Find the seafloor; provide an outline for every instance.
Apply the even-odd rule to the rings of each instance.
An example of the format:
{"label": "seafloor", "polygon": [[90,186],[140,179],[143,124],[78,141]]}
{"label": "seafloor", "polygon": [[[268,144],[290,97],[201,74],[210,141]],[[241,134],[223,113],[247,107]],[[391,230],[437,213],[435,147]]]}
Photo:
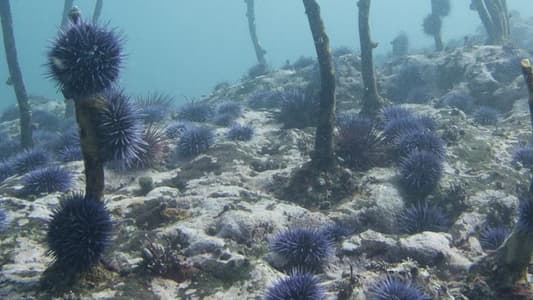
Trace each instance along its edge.
{"label": "seafloor", "polygon": [[[334,223],[348,232],[335,243],[335,252],[320,278],[329,299],[335,299],[349,281],[354,290],[349,299],[365,299],[365,292],[376,279],[388,274],[408,275],[434,299],[468,299],[464,279],[471,263],[486,254],[479,242],[480,232],[490,219],[510,228],[515,221],[518,202],[518,187],[528,186],[531,170],[512,159],[515,148],[531,140],[532,131],[525,87],[518,63],[519,59],[530,56],[526,49],[533,50],[533,21],[522,20],[514,25],[516,44],[503,46],[460,45],[439,53],[429,52],[387,59],[377,70],[379,92],[392,103],[401,104],[419,114],[432,117],[437,123],[436,133],[446,142],[444,174],[437,189],[429,197],[438,204],[451,223],[444,232],[427,231],[414,234],[398,234],[395,230],[396,212],[403,208],[402,194],[398,187],[398,168],[393,162],[362,172],[345,169],[352,187],[348,196],[322,200],[321,205],[302,205],[298,196],[281,192],[293,171],[308,161],[314,140],[314,128],[286,129],[279,118],[278,92],[294,87],[304,87],[315,78],[316,62],[291,65],[251,79],[247,77],[237,84],[220,84],[205,100],[214,106],[224,100],[239,101],[245,109],[236,122],[253,125],[255,132],[251,141],[231,141],[226,137],[227,128],[208,121],[206,125],[215,129],[215,144],[204,153],[189,159],[177,159],[171,154],[157,168],[128,171],[106,170],[106,202],[115,223],[113,247],[106,253],[106,260],[113,268],[100,270],[81,279],[67,291],[50,291],[43,288],[41,276],[51,262],[45,242],[47,223],[62,194],[56,193],[30,198],[15,197],[21,185],[21,177],[10,177],[0,184],[0,204],[7,211],[9,226],[0,235],[0,298],[5,299],[177,299],[259,299],[271,284],[285,275],[279,270],[279,260],[269,252],[269,240],[278,232],[292,226],[322,226]],[[359,57],[351,52],[338,51],[335,57],[338,112],[358,111],[363,89]],[[171,260],[177,269],[162,275],[150,273],[143,262],[143,252],[151,243],[171,249]],[[497,123],[481,125],[474,112],[479,106],[489,106],[498,110]],[[34,109],[46,110],[61,116],[64,108],[61,101],[41,101],[33,101]],[[81,160],[64,164],[76,177],[75,190],[83,190],[83,165]],[[473,108],[468,109],[446,98],[451,93],[461,93],[471,96]],[[0,129],[13,136],[17,135],[17,119],[0,123]],[[140,186],[139,178],[151,178],[153,186]],[[177,143],[171,139],[168,145],[170,154]],[[174,114],[159,125],[170,125]]]}

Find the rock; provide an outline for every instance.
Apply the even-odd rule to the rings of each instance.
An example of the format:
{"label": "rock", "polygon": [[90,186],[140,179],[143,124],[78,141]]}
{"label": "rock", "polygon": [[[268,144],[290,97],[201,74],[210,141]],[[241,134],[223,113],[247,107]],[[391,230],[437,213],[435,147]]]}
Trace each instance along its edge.
{"label": "rock", "polygon": [[356,253],[364,253],[370,257],[375,256],[379,256],[389,258],[393,256],[397,252],[398,248],[398,243],[396,240],[378,232],[372,230],[368,230],[358,235],[358,237],[348,240],[355,245],[359,244],[356,250]]}
{"label": "rock", "polygon": [[471,262],[455,249],[451,247],[451,238],[449,234],[432,232],[423,232],[405,238],[401,238],[399,242],[400,246],[400,250],[403,256],[412,258],[422,264],[435,266],[442,265],[447,265],[450,270],[461,271],[467,271],[471,263]]}
{"label": "rock", "polygon": [[176,189],[168,187],[158,187],[147,194],[144,201],[141,205],[137,204],[132,205],[131,215],[136,219],[137,226],[148,229],[152,229],[160,226],[164,224],[183,219],[188,217],[191,204],[187,198],[179,197],[180,192]]}
{"label": "rock", "polygon": [[166,201],[173,200],[177,199],[180,194],[179,190],[174,188],[163,186],[165,187],[159,187],[152,190],[145,197],[146,201],[156,200],[161,201]]}
{"label": "rock", "polygon": [[219,253],[225,245],[224,241],[218,238],[206,236],[205,235],[200,239],[198,239],[190,244],[189,246],[184,249],[184,254],[187,256],[193,256],[202,254],[207,253]]}
{"label": "rock", "polygon": [[249,243],[253,240],[263,240],[265,236],[273,231],[274,226],[270,220],[262,214],[257,213],[252,215],[249,211],[230,211],[225,213],[217,220],[213,226],[213,233],[219,237],[231,239],[239,243]]}
{"label": "rock", "polygon": [[476,212],[465,212],[459,216],[459,217],[452,226],[449,231],[452,236],[454,245],[460,245],[466,242],[470,236],[478,234],[484,221],[484,216]]}
{"label": "rock", "polygon": [[269,252],[263,256],[263,260],[264,260],[270,265],[274,268],[278,270],[283,270],[286,265],[287,267],[288,261],[288,260],[282,256],[279,255],[273,252]]}
{"label": "rock", "polygon": [[368,192],[368,198],[372,200],[373,204],[366,212],[367,221],[372,229],[382,232],[391,232],[394,230],[395,222],[395,214],[403,208],[404,204],[397,188],[390,182],[394,176],[394,172],[388,172],[380,177],[375,178],[375,182],[367,184]]}
{"label": "rock", "polygon": [[206,254],[202,255],[198,255],[191,258],[193,265],[199,269],[216,277],[221,280],[228,282],[243,279],[247,277],[251,267],[249,260],[245,256],[228,251],[224,251],[218,255],[219,256]]}

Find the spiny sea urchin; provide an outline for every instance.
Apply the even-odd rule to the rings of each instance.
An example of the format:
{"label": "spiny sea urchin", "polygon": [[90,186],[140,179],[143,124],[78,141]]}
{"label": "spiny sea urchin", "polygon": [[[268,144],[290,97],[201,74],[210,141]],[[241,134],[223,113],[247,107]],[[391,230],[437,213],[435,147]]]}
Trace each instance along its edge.
{"label": "spiny sea urchin", "polygon": [[50,160],[49,153],[42,149],[34,148],[32,149],[24,150],[13,158],[10,162],[13,167],[15,172],[19,174],[24,174],[28,172],[36,169],[40,167],[45,166]]}
{"label": "spiny sea urchin", "polygon": [[300,270],[296,270],[290,273],[289,277],[281,279],[275,283],[266,291],[265,298],[267,300],[321,300],[324,296],[324,292],[323,288],[320,284],[320,280],[312,274]]}
{"label": "spiny sea urchin", "polygon": [[22,195],[37,195],[45,193],[61,192],[65,192],[72,186],[73,182],[72,174],[69,171],[57,166],[53,166],[35,170],[27,174],[23,178],[23,184]]}
{"label": "spiny sea urchin", "polygon": [[137,160],[144,150],[142,146],[146,143],[142,140],[143,130],[142,116],[140,110],[121,90],[111,89],[104,92],[105,106],[94,116],[97,129],[96,135],[98,140],[100,155],[101,159],[107,162],[119,162],[124,166],[130,166],[133,161]]}
{"label": "spiny sea urchin", "polygon": [[231,140],[238,141],[248,141],[252,139],[254,133],[254,129],[251,125],[235,123],[230,126],[227,133],[227,137]]}
{"label": "spiny sea urchin", "polygon": [[496,250],[505,240],[510,233],[509,229],[503,226],[486,226],[480,233],[479,237],[479,241],[481,245],[484,250]]}
{"label": "spiny sea urchin", "polygon": [[408,155],[405,159],[400,162],[399,170],[400,178],[399,183],[405,193],[411,196],[417,196],[421,198],[425,197],[437,187],[442,176],[443,170],[442,159],[433,153],[432,152],[415,150]]}
{"label": "spiny sea urchin", "polygon": [[371,300],[430,300],[431,298],[422,290],[414,285],[411,281],[405,280],[399,277],[395,276],[388,276],[384,278],[377,281],[371,285],[368,291],[368,299]]}
{"label": "spiny sea urchin", "polygon": [[384,155],[384,151],[383,138],[370,119],[353,114],[341,114],[338,119],[338,133],[337,145],[339,155],[349,167],[358,170],[367,170],[383,161]]}
{"label": "spiny sea urchin", "polygon": [[320,230],[315,228],[295,227],[291,227],[280,232],[274,237],[270,243],[270,249],[275,253],[286,259],[287,263],[286,268],[289,270],[293,268],[301,268],[311,272],[317,272],[321,271],[333,253],[333,241],[327,236],[323,234]]}
{"label": "spiny sea urchin", "polygon": [[123,38],[115,31],[78,19],[76,23],[71,24],[66,30],[61,31],[53,43],[48,54],[49,77],[55,80],[60,88],[68,97],[77,98],[99,93],[108,88],[117,80],[123,59],[122,48]]}
{"label": "spiny sea urchin", "polygon": [[214,141],[214,135],[211,129],[207,127],[201,126],[187,126],[179,139],[177,146],[177,155],[184,157],[192,157],[204,152],[213,145]]}
{"label": "spiny sea urchin", "polygon": [[396,216],[398,228],[400,233],[413,234],[425,231],[431,231],[438,232],[445,231],[449,223],[448,219],[444,214],[440,208],[430,205],[427,203],[418,203],[418,204],[405,208]]}
{"label": "spiny sea urchin", "polygon": [[52,256],[57,264],[64,270],[76,273],[86,271],[96,265],[100,260],[104,252],[110,244],[112,233],[112,222],[111,217],[103,202],[87,198],[82,194],[76,193],[68,196],[60,202],[60,206],[54,210],[49,223],[47,236],[48,254]]}

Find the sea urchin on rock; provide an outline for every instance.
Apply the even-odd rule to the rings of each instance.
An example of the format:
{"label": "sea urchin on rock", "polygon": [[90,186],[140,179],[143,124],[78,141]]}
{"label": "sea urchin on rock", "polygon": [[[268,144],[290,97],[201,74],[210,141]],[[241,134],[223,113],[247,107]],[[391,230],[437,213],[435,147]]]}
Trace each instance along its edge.
{"label": "sea urchin on rock", "polygon": [[406,194],[412,196],[417,196],[423,198],[433,191],[438,185],[443,173],[442,159],[433,153],[432,152],[415,150],[408,155],[400,164],[399,170],[400,176],[400,185]]}
{"label": "sea urchin on rock", "polygon": [[348,166],[356,170],[367,170],[372,167],[383,161],[384,155],[383,139],[371,120],[367,118],[352,114],[343,114],[338,119],[339,132],[337,145],[339,154]]}
{"label": "sea urchin on rock", "polygon": [[252,139],[254,133],[254,129],[251,125],[235,123],[228,129],[227,136],[230,140],[237,141],[248,141]]}
{"label": "sea urchin on rock", "polygon": [[368,291],[368,300],[430,300],[431,298],[424,292],[419,288],[409,281],[403,279],[396,276],[388,276],[371,285]]}
{"label": "sea urchin on rock", "polygon": [[15,172],[19,174],[24,174],[30,171],[34,170],[38,168],[46,165],[50,160],[50,156],[46,151],[42,149],[35,148],[33,149],[25,150],[16,155],[10,162],[13,167]]}
{"label": "sea urchin on rock", "polygon": [[186,157],[190,157],[195,156],[206,151],[213,144],[214,140],[214,136],[212,131],[210,128],[201,126],[188,126],[182,133],[177,145],[177,152],[179,156]]}
{"label": "sea urchin on rock", "polygon": [[27,174],[23,178],[23,184],[22,195],[37,195],[45,193],[61,192],[65,192],[72,186],[73,182],[72,174],[68,171],[58,166],[53,166],[35,170]]}
{"label": "sea urchin on rock", "polygon": [[439,208],[425,203],[420,203],[403,209],[397,216],[397,223],[400,233],[413,234],[425,231],[432,231],[436,232],[445,231],[449,223],[447,218]]}
{"label": "sea urchin on rock", "polygon": [[298,227],[294,228],[289,228],[277,234],[270,243],[270,247],[273,252],[287,260],[287,269],[297,268],[301,268],[309,271],[316,272],[320,271],[327,262],[328,258],[333,254],[333,243],[328,236],[324,235],[321,230],[312,228],[303,228]]}
{"label": "sea urchin on rock", "polygon": [[264,298],[267,300],[320,300],[324,298],[324,291],[320,284],[319,278],[313,275],[313,274],[297,270],[292,272],[288,278],[283,278],[270,287],[267,291]]}
{"label": "sea urchin on rock", "polygon": [[47,236],[47,243],[49,248],[48,253],[55,259],[55,263],[64,270],[75,273],[86,271],[96,265],[109,245],[111,240],[112,230],[112,221],[110,215],[103,202],[87,198],[82,194],[77,193],[67,197],[61,202],[59,207],[54,210],[49,224]]}

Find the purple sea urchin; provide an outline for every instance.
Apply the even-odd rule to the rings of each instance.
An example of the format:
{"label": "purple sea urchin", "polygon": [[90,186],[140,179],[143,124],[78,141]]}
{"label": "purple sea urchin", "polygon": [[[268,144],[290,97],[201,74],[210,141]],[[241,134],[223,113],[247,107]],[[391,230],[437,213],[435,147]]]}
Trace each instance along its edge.
{"label": "purple sea urchin", "polygon": [[244,141],[248,141],[252,139],[254,132],[254,128],[250,125],[244,124],[244,125],[237,123],[235,123],[228,129],[227,136],[230,140]]}
{"label": "purple sea urchin", "polygon": [[168,138],[176,139],[180,137],[181,135],[185,130],[185,128],[193,125],[189,122],[185,121],[185,122],[180,121],[176,121],[174,122],[173,122],[167,126],[165,132]]}
{"label": "purple sea urchin", "polygon": [[207,127],[199,126],[190,126],[185,128],[178,142],[177,147],[177,155],[184,157],[192,157],[204,152],[211,147],[214,142],[214,135],[211,129]]}
{"label": "purple sea urchin", "polygon": [[400,233],[413,234],[425,231],[434,231],[436,232],[445,231],[449,223],[449,221],[440,208],[423,203],[418,203],[418,204],[405,208],[396,216],[398,228]]}
{"label": "purple sea urchin", "polygon": [[279,280],[266,291],[265,298],[267,300],[321,300],[324,296],[324,291],[320,284],[319,278],[313,275],[313,274],[297,270],[290,273],[290,276]]}
{"label": "purple sea urchin", "polygon": [[390,106],[384,107],[381,112],[381,118],[383,123],[385,124],[397,119],[403,119],[415,117],[412,111],[400,105],[392,105]]}
{"label": "purple sea urchin", "polygon": [[399,170],[400,176],[400,185],[406,194],[423,198],[433,191],[437,187],[443,173],[442,159],[433,153],[426,151],[421,151],[415,150],[408,155],[405,159],[400,162]]}
{"label": "purple sea urchin", "polygon": [[396,276],[388,276],[380,280],[379,280],[371,285],[368,291],[368,299],[371,300],[430,300],[431,298],[423,291],[419,288],[415,286],[412,282],[403,279]]}
{"label": "purple sea urchin", "polygon": [[399,138],[403,135],[409,132],[416,131],[422,131],[429,130],[426,125],[423,124],[419,118],[413,117],[407,117],[403,118],[392,119],[390,122],[385,123],[383,131],[384,136],[386,142],[390,144],[394,144],[398,143]]}
{"label": "purple sea urchin", "polygon": [[319,102],[317,98],[309,92],[302,88],[290,88],[278,94],[281,99],[281,108],[278,116],[278,120],[283,123],[285,128],[303,128],[311,126],[316,126],[317,118],[319,107]]}
{"label": "purple sea urchin", "polygon": [[97,136],[100,154],[101,159],[107,162],[118,162],[124,166],[128,166],[134,161],[139,159],[139,157],[144,151],[143,147],[145,144],[142,138],[143,134],[142,116],[139,108],[120,90],[112,89],[104,93],[105,105],[94,118],[97,129]]}
{"label": "purple sea urchin", "polygon": [[505,240],[510,232],[506,227],[500,226],[488,226],[480,232],[479,241],[481,245],[484,250],[496,250]]}
{"label": "purple sea urchin", "polygon": [[302,268],[311,272],[318,272],[323,268],[327,261],[333,253],[333,244],[332,240],[318,229],[310,228],[303,228],[298,227],[285,229],[275,236],[270,243],[270,250],[286,259],[287,263],[287,269],[298,268]]}
{"label": "purple sea urchin", "polygon": [[153,93],[148,95],[137,98],[136,103],[141,110],[142,118],[146,123],[159,123],[165,121],[169,117],[171,112],[173,109],[173,97],[164,94],[158,93]]}
{"label": "purple sea urchin", "polygon": [[24,174],[31,171],[46,165],[50,160],[49,154],[43,149],[33,148],[34,149],[25,150],[20,153],[13,158],[10,162],[13,166],[15,172],[19,174]]}
{"label": "purple sea urchin", "polygon": [[67,162],[76,161],[82,160],[83,158],[80,146],[78,145],[73,145],[71,146],[66,146],[58,152],[58,159],[63,162]]}
{"label": "purple sea urchin", "polygon": [[396,152],[398,160],[406,158],[410,153],[416,150],[421,151],[423,150],[432,153],[438,157],[443,159],[445,155],[444,143],[441,138],[436,135],[430,131],[413,131],[405,134],[399,138],[398,143],[396,147]]}
{"label": "purple sea urchin", "polygon": [[49,76],[57,82],[60,89],[69,97],[77,98],[98,93],[110,87],[118,77],[123,58],[122,51],[122,38],[114,31],[97,25],[79,20],[76,24],[72,24],[67,30],[61,31],[56,39],[53,43],[48,55]]}
{"label": "purple sea urchin", "polygon": [[65,192],[72,186],[73,182],[72,174],[68,171],[62,168],[55,166],[35,170],[27,174],[23,178],[23,184],[22,195],[37,195],[45,193],[60,192]]}
{"label": "purple sea urchin", "polygon": [[112,222],[111,217],[103,202],[86,198],[81,194],[72,194],[61,201],[60,206],[54,210],[49,224],[47,236],[48,252],[62,269],[76,273],[86,271],[96,265],[100,260],[104,252],[110,244],[112,232]]}
{"label": "purple sea urchin", "polygon": [[337,142],[339,155],[349,167],[358,170],[367,170],[376,165],[383,160],[384,156],[383,138],[375,127],[373,122],[370,119],[353,114],[344,114],[338,117],[338,128],[339,132]]}
{"label": "purple sea urchin", "polygon": [[211,117],[212,113],[212,107],[208,103],[201,101],[192,101],[180,107],[178,111],[178,118],[182,120],[193,122],[205,122]]}
{"label": "purple sea urchin", "polygon": [[241,116],[242,112],[242,107],[240,103],[235,101],[224,101],[216,106],[215,111],[214,123],[218,125],[226,126],[232,123],[236,119]]}
{"label": "purple sea urchin", "polygon": [[143,141],[144,141],[142,153],[139,156],[133,163],[136,168],[150,168],[162,163],[165,159],[168,152],[168,138],[165,134],[164,129],[156,125],[149,125],[145,130],[143,136]]}

